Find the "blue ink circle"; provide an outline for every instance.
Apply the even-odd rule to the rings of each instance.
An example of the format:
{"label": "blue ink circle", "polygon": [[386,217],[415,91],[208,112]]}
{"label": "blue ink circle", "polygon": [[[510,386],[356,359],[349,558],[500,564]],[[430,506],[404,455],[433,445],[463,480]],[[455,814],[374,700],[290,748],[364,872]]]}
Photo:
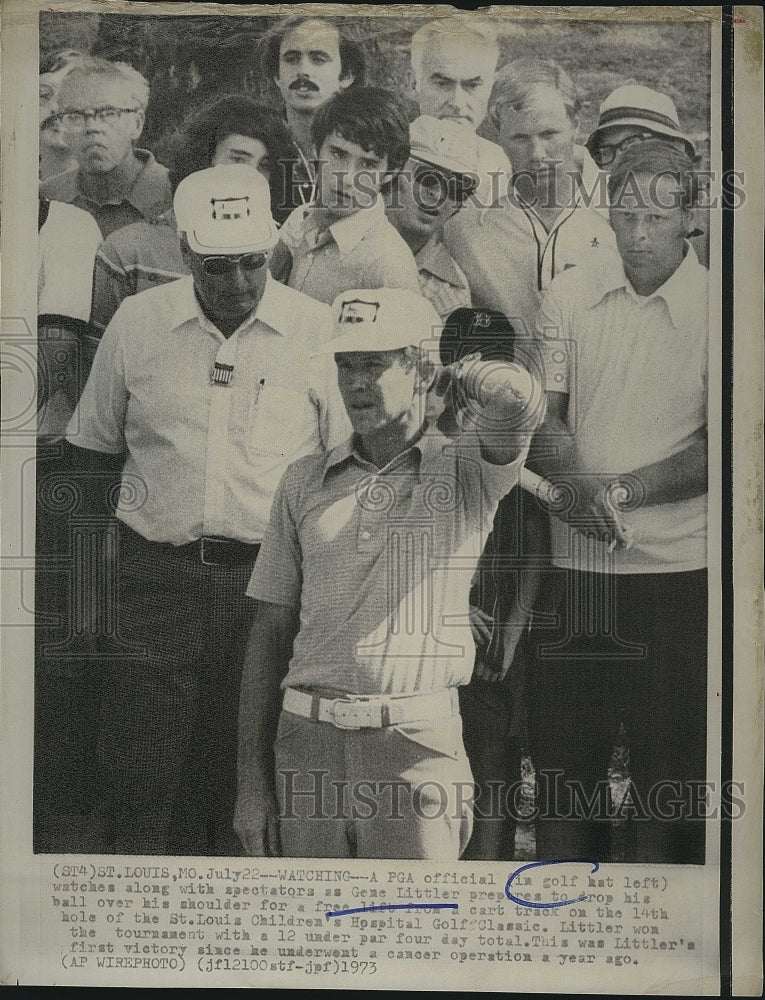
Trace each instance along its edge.
{"label": "blue ink circle", "polygon": [[599,862],[588,859],[564,859],[562,860],[538,861],[523,865],[511,874],[506,882],[505,891],[506,897],[517,904],[529,908],[543,909],[548,908],[553,908],[571,905],[586,900],[587,896],[583,894],[575,899],[565,900],[554,902],[532,902],[521,898],[510,892],[510,887],[514,879],[523,872],[533,868],[551,865],[570,864],[592,864],[591,875],[599,870]]}

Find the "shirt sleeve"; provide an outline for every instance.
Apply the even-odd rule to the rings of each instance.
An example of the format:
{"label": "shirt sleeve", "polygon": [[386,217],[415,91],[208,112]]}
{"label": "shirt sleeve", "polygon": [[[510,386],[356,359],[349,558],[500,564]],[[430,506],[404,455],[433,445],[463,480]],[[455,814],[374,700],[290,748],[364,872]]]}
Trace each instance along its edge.
{"label": "shirt sleeve", "polygon": [[266,533],[245,594],[252,598],[295,609],[300,608],[302,587],[302,553],[296,525],[290,506],[290,499],[296,499],[296,484],[292,475],[293,465],[285,472],[276,490]]}
{"label": "shirt sleeve", "polygon": [[136,290],[130,288],[128,274],[115,255],[108,239],[96,255],[93,277],[93,293],[90,323],[100,335],[104,331],[124,299]]}
{"label": "shirt sleeve", "polygon": [[554,280],[542,301],[537,318],[535,338],[543,376],[543,386],[546,392],[553,391],[568,394],[570,390],[570,372],[573,347],[568,335],[568,325],[565,320],[558,284]]}
{"label": "shirt sleeve", "polygon": [[469,432],[460,435],[454,439],[449,447],[453,447],[456,458],[456,475],[460,491],[464,493],[465,508],[471,521],[487,532],[491,531],[498,503],[517,485],[520,473],[528,455],[529,441],[525,443],[517,456],[512,462],[502,465],[493,464],[483,458],[477,434]]}
{"label": "shirt sleeve", "polygon": [[128,398],[123,344],[125,334],[130,332],[130,325],[125,316],[122,307],[107,328],[97,350],[85,388],[67,428],[66,437],[69,442],[78,447],[111,454],[119,454],[126,450],[125,423]]}

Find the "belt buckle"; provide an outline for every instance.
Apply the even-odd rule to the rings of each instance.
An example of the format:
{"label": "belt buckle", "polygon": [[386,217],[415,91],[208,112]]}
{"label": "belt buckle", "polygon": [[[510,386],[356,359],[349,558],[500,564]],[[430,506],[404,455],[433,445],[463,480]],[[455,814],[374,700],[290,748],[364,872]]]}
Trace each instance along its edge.
{"label": "belt buckle", "polygon": [[206,552],[206,543],[220,544],[220,540],[206,536],[202,536],[200,539],[200,560],[203,565],[210,566],[217,566],[221,565],[220,559],[208,559]]}

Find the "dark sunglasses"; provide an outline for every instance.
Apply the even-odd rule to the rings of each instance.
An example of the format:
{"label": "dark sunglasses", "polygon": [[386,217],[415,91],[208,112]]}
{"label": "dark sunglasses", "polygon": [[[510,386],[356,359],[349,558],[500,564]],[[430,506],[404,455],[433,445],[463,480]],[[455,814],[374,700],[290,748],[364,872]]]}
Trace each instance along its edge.
{"label": "dark sunglasses", "polygon": [[477,183],[470,175],[460,175],[450,172],[442,171],[433,165],[416,163],[413,170],[412,179],[414,184],[420,186],[431,189],[438,189],[441,200],[450,199],[460,203],[464,201],[467,196],[475,190]]}
{"label": "dark sunglasses", "polygon": [[252,252],[238,255],[218,255],[202,257],[201,261],[203,270],[210,276],[221,276],[233,273],[238,263],[246,271],[255,271],[263,267],[267,259],[267,254],[260,252]]}

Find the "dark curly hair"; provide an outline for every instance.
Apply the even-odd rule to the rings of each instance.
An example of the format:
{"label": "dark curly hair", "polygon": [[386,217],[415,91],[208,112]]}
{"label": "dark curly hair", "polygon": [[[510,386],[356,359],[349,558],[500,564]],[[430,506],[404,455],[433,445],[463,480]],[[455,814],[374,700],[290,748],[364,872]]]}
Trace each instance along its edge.
{"label": "dark curly hair", "polygon": [[263,143],[274,163],[294,155],[291,140],[282,117],[274,110],[244,95],[227,95],[208,103],[187,120],[172,142],[173,152],[171,156],[170,179],[173,189],[189,174],[211,166],[218,144],[229,135],[241,135],[257,139]]}

